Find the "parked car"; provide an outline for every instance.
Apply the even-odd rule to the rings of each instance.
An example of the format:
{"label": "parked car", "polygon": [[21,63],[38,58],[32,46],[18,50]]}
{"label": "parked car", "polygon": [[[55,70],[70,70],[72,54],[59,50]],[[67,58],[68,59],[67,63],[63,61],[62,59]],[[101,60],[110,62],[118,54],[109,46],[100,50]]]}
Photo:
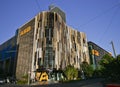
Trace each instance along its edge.
{"label": "parked car", "polygon": [[2,84],[6,83],[6,78],[0,78],[0,84]]}
{"label": "parked car", "polygon": [[17,81],[16,78],[12,77],[7,77],[6,81],[7,79],[7,83],[11,83],[16,84]]}

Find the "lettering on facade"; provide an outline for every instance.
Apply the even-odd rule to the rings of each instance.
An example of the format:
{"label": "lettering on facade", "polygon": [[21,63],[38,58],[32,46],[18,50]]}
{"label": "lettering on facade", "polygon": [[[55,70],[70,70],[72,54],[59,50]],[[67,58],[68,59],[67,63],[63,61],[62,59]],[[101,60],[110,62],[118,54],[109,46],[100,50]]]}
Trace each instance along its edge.
{"label": "lettering on facade", "polygon": [[92,54],[98,56],[99,56],[99,52],[96,50],[92,50]]}
{"label": "lettering on facade", "polygon": [[24,29],[24,30],[20,32],[20,36],[21,36],[27,33],[31,30],[31,26],[28,26],[28,27]]}

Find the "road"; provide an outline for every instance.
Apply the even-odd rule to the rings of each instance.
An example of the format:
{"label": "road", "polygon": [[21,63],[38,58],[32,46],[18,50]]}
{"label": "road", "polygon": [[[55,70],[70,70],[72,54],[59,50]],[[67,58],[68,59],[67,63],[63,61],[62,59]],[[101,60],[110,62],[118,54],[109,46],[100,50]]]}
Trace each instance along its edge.
{"label": "road", "polygon": [[39,85],[41,84],[31,85],[27,86],[29,85],[18,85],[10,84],[0,85],[0,87],[104,87],[101,82],[102,79],[89,79],[91,80],[86,80],[74,82],[69,82],[71,83],[67,82],[69,83],[61,83],[49,84],[45,84]]}

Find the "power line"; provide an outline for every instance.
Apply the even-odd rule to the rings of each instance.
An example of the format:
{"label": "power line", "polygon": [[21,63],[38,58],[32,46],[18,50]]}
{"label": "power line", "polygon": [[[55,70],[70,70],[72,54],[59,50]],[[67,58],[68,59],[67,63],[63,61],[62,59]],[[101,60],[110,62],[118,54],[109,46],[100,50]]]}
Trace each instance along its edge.
{"label": "power line", "polygon": [[110,8],[109,8],[98,15],[89,20],[85,23],[79,26],[81,26],[81,27],[86,25],[91,22],[95,20],[101,16],[112,10],[114,8],[120,5],[120,3],[116,4]]}
{"label": "power line", "polygon": [[37,0],[35,0],[38,10],[40,11],[40,6]]}
{"label": "power line", "polygon": [[[117,14],[118,10],[119,12],[120,5],[114,12],[109,23],[107,27],[101,36],[101,39],[100,37],[99,42],[103,39],[105,34],[107,33],[110,28],[110,27],[112,24],[114,19]],[[116,56],[116,55],[115,51],[113,49],[114,54],[115,58]],[[113,48],[114,49],[112,40],[111,43]]]}
{"label": "power line", "polygon": [[115,11],[112,16],[110,21],[107,27],[101,36],[101,38],[99,40],[101,41],[104,36],[110,28],[110,27],[112,24],[115,16],[119,10],[120,6],[115,10]]}

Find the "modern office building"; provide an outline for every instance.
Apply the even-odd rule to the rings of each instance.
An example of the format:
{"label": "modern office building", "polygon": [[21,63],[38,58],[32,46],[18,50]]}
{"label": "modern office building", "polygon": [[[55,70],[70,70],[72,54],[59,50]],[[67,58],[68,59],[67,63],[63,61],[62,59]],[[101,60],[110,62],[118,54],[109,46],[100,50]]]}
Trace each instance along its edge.
{"label": "modern office building", "polygon": [[80,69],[80,64],[84,61],[88,62],[89,64],[89,56],[87,40],[85,33],[81,32],[78,31],[66,25],[66,22],[65,13],[58,8],[59,7],[54,7],[52,6],[49,11],[45,11],[41,12],[37,15],[31,20],[22,26],[18,29],[18,39],[17,37],[18,53],[17,61],[16,74],[17,78],[21,78],[23,75],[28,74],[29,71],[32,79],[36,78],[35,77],[35,71],[40,68],[43,67],[46,69],[50,69],[52,70],[53,68],[60,69],[58,68],[63,69],[68,65],[72,65],[77,68]]}
{"label": "modern office building", "polygon": [[90,59],[90,63],[93,67],[95,69],[99,67],[99,63],[98,63],[104,55],[109,54],[107,55],[111,55],[111,54],[96,44],[90,41],[88,42],[89,52],[90,57],[89,55]]}

